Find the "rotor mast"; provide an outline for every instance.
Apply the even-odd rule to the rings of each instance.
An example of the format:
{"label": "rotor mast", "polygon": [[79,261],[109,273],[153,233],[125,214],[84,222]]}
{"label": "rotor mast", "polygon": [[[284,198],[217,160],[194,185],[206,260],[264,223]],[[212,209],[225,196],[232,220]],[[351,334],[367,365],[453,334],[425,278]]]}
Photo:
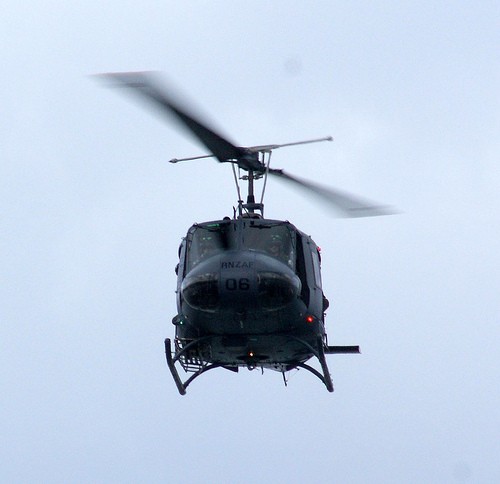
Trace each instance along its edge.
{"label": "rotor mast", "polygon": [[247,202],[241,206],[251,214],[255,213],[255,210],[260,210],[262,217],[264,208],[263,203],[255,203],[254,184],[254,180],[258,178],[253,170],[249,170],[247,175],[243,178],[248,178],[248,185]]}
{"label": "rotor mast", "polygon": [[[267,180],[267,176],[269,172],[269,164],[272,151],[279,148],[334,140],[331,136],[321,138],[281,144],[260,145],[241,149],[245,152],[240,159],[229,160],[242,169],[248,172],[239,179],[248,181],[247,197],[246,204],[239,196],[239,213],[241,217],[243,210],[250,214],[254,214],[256,210],[260,211],[262,216],[264,207],[263,202],[263,196],[265,188],[265,181],[261,202],[255,203],[255,196],[254,181],[263,177]],[[213,155],[205,155],[183,158],[175,158],[168,161],[171,163],[176,163],[186,161],[190,161],[207,158],[218,157]],[[265,162],[265,155],[268,154],[267,165]],[[235,175],[237,186],[238,184],[237,179]],[[239,187],[237,187],[239,194]]]}

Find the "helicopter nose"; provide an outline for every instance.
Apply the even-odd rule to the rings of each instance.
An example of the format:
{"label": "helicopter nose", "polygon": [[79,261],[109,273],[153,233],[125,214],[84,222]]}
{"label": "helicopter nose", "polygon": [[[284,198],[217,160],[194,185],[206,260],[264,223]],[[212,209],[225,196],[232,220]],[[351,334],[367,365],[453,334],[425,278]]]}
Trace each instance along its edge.
{"label": "helicopter nose", "polygon": [[257,254],[252,252],[238,253],[233,262],[226,261],[222,262],[221,267],[219,286],[220,290],[220,301],[223,306],[232,307],[242,307],[267,310],[281,309],[298,297],[301,287],[300,279],[292,270],[281,262],[264,254]]}
{"label": "helicopter nose", "polygon": [[181,287],[181,292],[184,299],[191,307],[206,311],[214,311],[219,303],[220,297],[218,286],[218,274],[214,272],[205,272],[200,274],[185,278]]}
{"label": "helicopter nose", "polygon": [[270,310],[280,309],[296,299],[300,291],[301,286],[299,278],[294,274],[290,274],[283,272],[262,271],[257,273],[257,281],[258,299],[261,307]]}
{"label": "helicopter nose", "polygon": [[299,278],[291,269],[281,262],[266,255],[247,251],[232,253],[228,255],[216,257],[201,264],[187,275],[183,281],[181,287],[182,298],[193,308],[204,311],[213,312],[219,309],[251,308],[269,311],[281,309],[297,298],[301,290],[301,283]]}

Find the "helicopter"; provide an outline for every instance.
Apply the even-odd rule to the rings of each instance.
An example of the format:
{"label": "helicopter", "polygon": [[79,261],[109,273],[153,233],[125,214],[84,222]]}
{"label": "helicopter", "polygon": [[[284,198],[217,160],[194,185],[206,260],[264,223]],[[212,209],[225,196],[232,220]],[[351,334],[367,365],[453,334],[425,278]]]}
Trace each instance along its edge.
{"label": "helicopter", "polygon": [[[182,240],[178,252],[176,300],[177,313],[172,320],[175,330],[175,339],[165,338],[166,362],[180,394],[184,395],[188,386],[199,376],[210,370],[220,368],[235,372],[241,368],[274,370],[282,373],[285,386],[288,372],[304,368],[317,377],[331,393],[334,389],[325,355],[360,353],[359,346],[329,346],[325,325],[325,313],[330,303],[322,291],[320,250],[312,238],[287,221],[264,218],[263,200],[267,178],[271,175],[319,197],[339,210],[341,215],[349,217],[366,217],[396,213],[389,207],[376,205],[341,191],[310,182],[270,167],[271,152],[278,148],[333,140],[329,137],[289,143],[246,147],[238,146],[217,132],[162,87],[153,72],[105,73],[100,76],[117,87],[123,87],[148,101],[164,114],[168,114],[207,148],[210,154],[188,158],[172,159],[171,163],[210,158],[232,165],[238,196],[238,203],[232,217],[194,224]],[[264,179],[261,201],[255,200],[255,182]],[[239,181],[245,181],[247,185],[246,202],[242,198]],[[312,358],[318,359],[320,370],[307,363]],[[178,367],[182,368],[187,376],[182,379]]]}

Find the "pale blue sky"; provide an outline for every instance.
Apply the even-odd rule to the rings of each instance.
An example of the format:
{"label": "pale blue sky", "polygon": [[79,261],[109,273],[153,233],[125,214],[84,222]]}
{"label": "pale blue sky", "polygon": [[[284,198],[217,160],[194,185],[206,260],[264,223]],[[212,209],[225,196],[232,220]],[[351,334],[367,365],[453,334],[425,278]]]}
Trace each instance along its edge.
{"label": "pale blue sky", "polygon": [[[1,66],[0,73],[1,218],[4,236],[0,239],[1,283],[0,394],[0,481],[12,483],[67,482],[330,483],[410,483],[500,482],[500,425],[499,286],[500,190],[500,8],[497,2],[273,2],[103,2],[6,2],[0,9]],[[163,338],[172,336],[177,245],[191,224],[230,215],[237,199],[230,168],[210,161],[168,165],[169,158],[203,154],[197,144],[141,106],[86,77],[91,73],[156,69],[202,108],[223,132],[242,145],[278,143],[332,135],[335,142],[280,150],[273,155],[273,166],[402,209],[402,216],[350,221],[332,218],[328,210],[272,179],[267,185],[266,215],[290,220],[322,246],[324,290],[331,302],[326,324],[331,344],[361,344],[362,355],[328,357],[336,391],[331,395],[309,372],[297,372],[286,389],[278,372],[212,372],[194,382],[185,397],[179,396],[165,364]]]}

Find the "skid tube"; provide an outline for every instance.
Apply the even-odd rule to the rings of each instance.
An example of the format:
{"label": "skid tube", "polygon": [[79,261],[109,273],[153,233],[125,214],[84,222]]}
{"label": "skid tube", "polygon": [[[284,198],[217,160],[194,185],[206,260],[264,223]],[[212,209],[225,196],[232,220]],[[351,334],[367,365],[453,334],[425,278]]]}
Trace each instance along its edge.
{"label": "skid tube", "polygon": [[229,367],[219,364],[208,364],[202,367],[184,382],[183,383],[175,366],[175,364],[186,351],[197,344],[211,338],[211,336],[202,337],[192,341],[184,347],[172,357],[171,341],[169,338],[165,339],[165,349],[167,364],[180,394],[185,396],[187,386],[197,377],[209,370],[217,368],[223,368],[237,372],[238,368]]}
{"label": "skid tube", "polygon": [[318,350],[317,350],[303,339],[293,336],[290,337],[298,342],[302,344],[317,358],[320,363],[323,373],[321,373],[317,370],[309,365],[305,363],[299,362],[295,364],[289,366],[289,370],[297,367],[302,368],[307,370],[313,374],[321,380],[324,384],[329,392],[333,392],[334,390],[333,383],[328,368],[326,361],[324,347],[323,343],[322,338],[318,338]]}
{"label": "skid tube", "polygon": [[310,344],[303,340],[292,335],[293,339],[303,344],[308,349],[309,349],[318,360],[320,364],[323,374],[311,366],[301,362],[293,365],[290,365],[289,370],[297,367],[305,369],[312,373],[322,381],[330,393],[334,391],[333,383],[331,377],[327,364],[325,354],[351,354],[360,353],[359,346],[326,346],[323,344],[322,337],[318,338],[318,350],[315,350]]}

